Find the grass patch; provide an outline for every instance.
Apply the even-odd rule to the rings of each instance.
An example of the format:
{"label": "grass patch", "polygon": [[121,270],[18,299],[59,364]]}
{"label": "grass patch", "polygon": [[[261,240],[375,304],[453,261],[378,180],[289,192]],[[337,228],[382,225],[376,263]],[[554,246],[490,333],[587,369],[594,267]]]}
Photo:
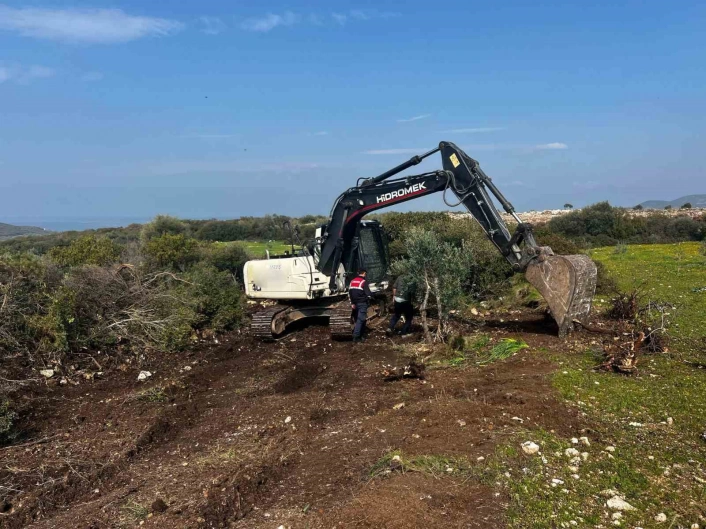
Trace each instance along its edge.
{"label": "grass patch", "polygon": [[[623,253],[615,253],[613,248],[602,248],[591,251],[591,257],[604,264],[622,291],[631,291],[648,281],[642,292],[647,301],[658,300],[671,303],[677,307],[672,317],[673,326],[670,333],[673,337],[672,345],[681,355],[704,358],[704,346],[706,338],[706,291],[698,290],[706,285],[706,262],[700,252],[700,243],[687,243],[652,245],[629,245]],[[596,296],[596,308],[606,308],[611,300],[606,296]]]}
{"label": "grass patch", "polygon": [[[248,252],[255,258],[265,258],[268,250],[271,255],[282,255],[286,251],[291,251],[291,245],[283,241],[234,241],[245,247]],[[295,244],[295,252],[298,248]],[[223,244],[232,244],[230,243],[220,243]]]}
{"label": "grass patch", "polygon": [[120,508],[125,518],[134,522],[138,522],[147,519],[149,513],[149,509],[145,506],[134,501],[130,501]]}
{"label": "grass patch", "polygon": [[159,386],[155,386],[139,393],[136,398],[141,401],[157,403],[162,403],[167,402],[169,398],[164,388]]}
{"label": "grass patch", "polygon": [[404,473],[411,472],[420,473],[438,478],[444,476],[458,477],[472,475],[475,468],[468,459],[461,457],[438,455],[405,456],[401,450],[395,450],[387,453],[374,464],[369,472],[371,478],[383,477],[396,472]]}

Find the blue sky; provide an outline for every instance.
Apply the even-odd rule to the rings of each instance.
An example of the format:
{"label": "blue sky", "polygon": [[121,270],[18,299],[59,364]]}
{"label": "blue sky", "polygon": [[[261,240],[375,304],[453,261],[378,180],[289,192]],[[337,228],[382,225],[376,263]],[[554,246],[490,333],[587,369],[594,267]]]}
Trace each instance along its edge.
{"label": "blue sky", "polygon": [[[578,206],[606,199],[621,205],[706,191],[704,144],[706,128],[706,5],[702,2],[525,2],[440,2],[237,2],[218,0],[155,2],[86,0],[21,2],[0,0],[0,221],[73,217],[148,217],[161,212],[187,217],[235,217],[243,215],[327,213],[335,196],[362,176],[373,176],[445,140],[454,141],[477,160],[519,210],[561,207],[566,201]],[[407,203],[406,209],[443,209],[440,196]],[[420,172],[441,167],[437,157],[416,168]]]}

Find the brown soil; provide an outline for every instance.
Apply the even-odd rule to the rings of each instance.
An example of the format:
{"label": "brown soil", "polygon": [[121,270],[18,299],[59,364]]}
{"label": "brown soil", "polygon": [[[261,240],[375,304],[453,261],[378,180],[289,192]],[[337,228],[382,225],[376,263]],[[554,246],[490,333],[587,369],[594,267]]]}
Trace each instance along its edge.
{"label": "brown soil", "polygon": [[502,527],[507,499],[490,487],[470,479],[396,472],[371,479],[371,467],[390,450],[402,450],[405,455],[463,456],[472,462],[492,455],[496,447],[523,430],[541,428],[572,437],[586,424],[556,397],[547,374],[552,370],[547,351],[566,352],[567,343],[546,332],[548,323],[540,315],[513,314],[509,323],[497,319],[481,330],[494,336],[520,336],[531,346],[510,359],[485,367],[427,369],[426,379],[385,382],[380,374],[383,364],[403,365],[402,348],[376,331],[364,345],[330,342],[325,327],[307,327],[274,343],[259,343],[245,333],[235,334],[186,355],[164,356],[143,367],[154,374],[146,383],[136,382],[140,369],[130,365],[106,373],[103,379],[83,380],[77,386],[57,384],[54,380],[24,392],[26,422],[34,427],[30,438],[0,450],[0,528],[92,528],[146,527],[161,528],[310,528],[353,527],[380,528],[451,528]]}

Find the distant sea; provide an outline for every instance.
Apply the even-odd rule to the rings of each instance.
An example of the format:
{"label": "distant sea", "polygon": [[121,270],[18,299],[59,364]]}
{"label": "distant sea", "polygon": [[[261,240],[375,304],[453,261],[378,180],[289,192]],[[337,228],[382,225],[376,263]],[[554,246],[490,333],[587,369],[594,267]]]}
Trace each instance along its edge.
{"label": "distant sea", "polygon": [[75,218],[68,217],[64,218],[37,218],[27,217],[5,218],[0,217],[0,222],[21,226],[31,226],[40,227],[52,231],[70,231],[74,230],[79,231],[91,229],[117,227],[123,227],[135,223],[142,224],[150,221],[150,217],[116,217],[94,218],[83,218],[79,217]]}

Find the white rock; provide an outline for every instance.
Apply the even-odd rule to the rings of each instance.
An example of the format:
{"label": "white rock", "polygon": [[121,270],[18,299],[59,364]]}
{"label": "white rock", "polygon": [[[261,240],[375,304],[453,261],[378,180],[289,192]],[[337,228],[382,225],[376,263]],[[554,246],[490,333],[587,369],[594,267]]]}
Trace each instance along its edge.
{"label": "white rock", "polygon": [[672,417],[668,417],[667,420],[667,424],[671,426],[672,424],[673,426],[674,421]]}
{"label": "white rock", "polygon": [[598,493],[602,496],[607,498],[616,497],[614,496],[620,497],[620,493],[616,491],[613,489],[606,489]]}
{"label": "white rock", "polygon": [[618,496],[611,497],[606,503],[607,507],[613,510],[620,511],[632,511],[637,509]]}
{"label": "white rock", "polygon": [[575,473],[574,475],[573,473],[571,477],[576,480],[579,480],[580,478],[580,476],[579,475]]}
{"label": "white rock", "polygon": [[514,418],[513,416],[511,420],[516,421],[522,423],[524,422],[522,418],[518,417],[515,416]]}
{"label": "white rock", "polygon": [[40,370],[39,373],[46,378],[52,378],[54,375],[54,370],[52,369],[47,369],[43,370]]}
{"label": "white rock", "polygon": [[575,473],[577,473],[579,471],[579,467],[577,466],[569,466],[568,468],[570,472]]}
{"label": "white rock", "polygon": [[479,314],[478,310],[474,307],[470,311],[472,315],[477,316]]}
{"label": "white rock", "polygon": [[292,419],[291,416],[287,416],[284,421],[285,425],[286,424],[290,423]]}
{"label": "white rock", "polygon": [[571,443],[575,445],[579,443],[579,439],[577,438],[572,438],[571,441]]}
{"label": "white rock", "polygon": [[615,452],[616,448],[613,446],[607,446],[605,449],[605,451],[611,452]]}
{"label": "white rock", "polygon": [[658,523],[662,523],[667,521],[667,517],[666,514],[662,513],[658,513],[654,518],[654,520]]}
{"label": "white rock", "polygon": [[394,410],[398,410],[404,407],[405,405],[405,403],[404,402],[394,405],[393,408]]}
{"label": "white rock", "polygon": [[146,380],[152,376],[152,373],[148,371],[141,371],[138,376],[137,379],[139,382],[142,382]]}
{"label": "white rock", "polygon": [[558,485],[563,485],[564,483],[564,481],[560,479],[554,478],[551,480],[553,484]]}
{"label": "white rock", "polygon": [[460,427],[462,427],[466,426],[466,422],[463,420],[459,420],[457,421]]}
{"label": "white rock", "polygon": [[188,371],[192,370],[192,367],[187,365],[188,366],[184,366],[183,369],[184,371]]}
{"label": "white rock", "polygon": [[700,528],[699,524],[695,523],[691,525],[691,529],[700,529]]}
{"label": "white rock", "polygon": [[614,512],[611,517],[612,520],[620,520],[623,516],[621,512]]}
{"label": "white rock", "polygon": [[587,461],[589,457],[589,453],[587,452],[582,452],[581,455],[581,457],[583,461]]}
{"label": "white rock", "polygon": [[479,456],[477,459],[478,462],[481,462],[485,460],[485,457],[483,456]]}
{"label": "white rock", "polygon": [[400,462],[401,461],[401,457],[398,455],[396,455],[392,457],[392,461]]}
{"label": "white rock", "polygon": [[631,422],[630,421],[629,426],[638,427],[642,427],[643,425],[642,423],[636,422]]}
{"label": "white rock", "polygon": [[573,457],[580,456],[580,452],[576,449],[574,448],[567,448],[565,451],[565,455],[568,457]]}
{"label": "white rock", "polygon": [[588,447],[590,446],[590,442],[588,438],[584,436],[585,437],[580,437],[580,441],[583,445]]}
{"label": "white rock", "polygon": [[528,455],[533,455],[538,453],[540,449],[539,445],[531,441],[527,441],[521,444],[521,446],[524,453]]}

